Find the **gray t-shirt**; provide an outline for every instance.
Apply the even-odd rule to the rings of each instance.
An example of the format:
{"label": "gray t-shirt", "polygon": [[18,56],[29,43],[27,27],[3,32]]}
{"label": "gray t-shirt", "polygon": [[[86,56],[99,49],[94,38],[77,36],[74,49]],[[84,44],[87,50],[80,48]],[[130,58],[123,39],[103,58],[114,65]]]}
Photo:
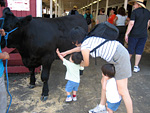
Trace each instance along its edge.
{"label": "gray t-shirt", "polygon": [[100,22],[98,23],[103,23],[101,22],[107,21],[108,17],[107,15],[98,15],[97,20]]}

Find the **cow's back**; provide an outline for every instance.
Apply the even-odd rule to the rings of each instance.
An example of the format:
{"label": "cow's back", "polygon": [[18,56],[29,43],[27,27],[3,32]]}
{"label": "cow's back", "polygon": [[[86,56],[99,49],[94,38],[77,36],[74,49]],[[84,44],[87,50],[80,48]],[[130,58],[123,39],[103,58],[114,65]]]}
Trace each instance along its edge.
{"label": "cow's back", "polygon": [[[29,37],[32,34],[36,35],[34,37],[35,44],[40,42],[41,46],[44,47],[48,47],[48,45],[51,45],[51,49],[57,48],[56,47],[56,46],[60,48],[61,52],[62,51],[72,48],[73,46],[71,42],[67,42],[69,41],[68,37],[69,39],[68,35],[71,29],[77,26],[79,26],[83,28],[87,33],[88,27],[86,21],[82,15],[69,15],[71,16],[67,16],[56,18],[33,18],[33,19],[30,23],[26,29],[30,29],[27,34],[29,33]],[[37,44],[36,46],[38,46]]]}

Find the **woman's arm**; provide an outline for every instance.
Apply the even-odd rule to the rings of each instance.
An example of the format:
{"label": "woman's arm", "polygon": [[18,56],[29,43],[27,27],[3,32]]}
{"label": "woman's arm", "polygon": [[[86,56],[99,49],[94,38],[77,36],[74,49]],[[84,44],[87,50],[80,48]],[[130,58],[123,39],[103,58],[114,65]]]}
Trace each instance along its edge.
{"label": "woman's arm", "polygon": [[85,67],[89,66],[89,58],[90,50],[86,49],[84,49],[81,51],[83,58],[84,63],[83,61],[83,63]]}
{"label": "woman's arm", "polygon": [[74,52],[80,52],[81,51],[81,47],[75,47],[75,48],[68,50],[64,52],[59,53],[64,57],[69,54],[70,54]]}
{"label": "woman's arm", "polygon": [[125,40],[128,44],[128,36],[130,32],[134,25],[134,22],[136,21],[130,20],[127,30],[125,34]]}
{"label": "woman's arm", "polygon": [[116,20],[117,22],[118,18],[116,15],[113,21],[113,24],[116,25]]}
{"label": "woman's arm", "polygon": [[99,24],[99,20],[97,18],[96,24]]}
{"label": "woman's arm", "polygon": [[125,25],[127,26],[129,24],[130,18],[128,16],[126,19]]}

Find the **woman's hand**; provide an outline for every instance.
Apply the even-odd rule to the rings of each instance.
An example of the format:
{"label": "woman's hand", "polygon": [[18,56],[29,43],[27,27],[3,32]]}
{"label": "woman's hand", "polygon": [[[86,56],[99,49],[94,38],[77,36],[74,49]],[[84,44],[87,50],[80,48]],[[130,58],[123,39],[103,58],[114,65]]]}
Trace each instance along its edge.
{"label": "woman's hand", "polygon": [[125,34],[125,40],[127,44],[128,42],[128,35]]}
{"label": "woman's hand", "polygon": [[69,54],[76,52],[80,52],[81,51],[81,47],[76,47],[70,50],[64,51],[66,52],[61,52],[60,54],[64,57]]}
{"label": "woman's hand", "polygon": [[69,54],[67,54],[67,52],[66,50],[65,52],[61,52],[60,55],[62,55],[64,57]]}

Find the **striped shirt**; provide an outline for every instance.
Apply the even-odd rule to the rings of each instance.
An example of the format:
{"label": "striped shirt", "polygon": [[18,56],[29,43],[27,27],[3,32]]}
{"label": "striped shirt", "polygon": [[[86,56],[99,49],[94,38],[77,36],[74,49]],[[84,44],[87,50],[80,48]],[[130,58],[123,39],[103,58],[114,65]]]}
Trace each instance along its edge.
{"label": "striped shirt", "polygon": [[[98,48],[96,50],[96,57],[100,57],[107,61],[108,62],[111,60],[114,54],[119,43],[119,42],[115,40],[111,41],[113,40],[109,41],[108,41]],[[81,50],[85,49],[89,49],[90,51],[92,50],[106,40],[104,38],[96,37],[93,36],[89,38],[84,41],[81,46]],[[93,52],[89,54],[93,57],[95,57],[95,51],[94,50]]]}

